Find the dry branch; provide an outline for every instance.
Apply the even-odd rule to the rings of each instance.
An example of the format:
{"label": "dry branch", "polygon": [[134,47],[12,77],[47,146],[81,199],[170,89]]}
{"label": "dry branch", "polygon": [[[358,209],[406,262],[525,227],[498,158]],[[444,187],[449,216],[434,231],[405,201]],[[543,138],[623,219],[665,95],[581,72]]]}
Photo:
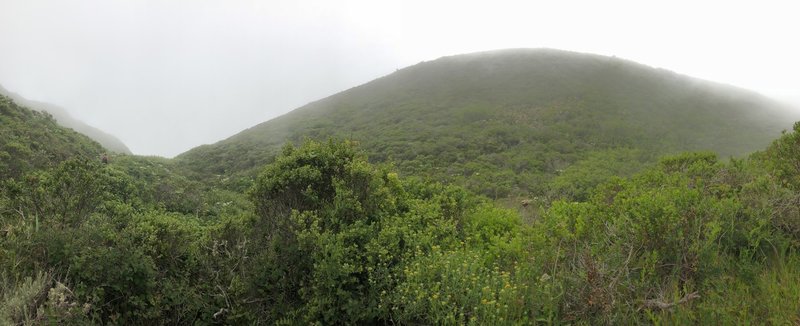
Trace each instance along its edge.
{"label": "dry branch", "polygon": [[677,301],[669,303],[665,302],[655,299],[645,300],[644,305],[648,308],[668,309],[674,306],[686,303],[701,296],[697,292],[693,292],[684,296],[684,297]]}

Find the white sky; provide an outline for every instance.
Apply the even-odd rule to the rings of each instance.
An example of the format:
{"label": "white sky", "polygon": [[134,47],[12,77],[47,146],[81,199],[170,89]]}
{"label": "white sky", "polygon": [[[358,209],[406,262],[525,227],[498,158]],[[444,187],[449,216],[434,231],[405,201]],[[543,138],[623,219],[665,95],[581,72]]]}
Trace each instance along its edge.
{"label": "white sky", "polygon": [[419,62],[448,55],[505,48],[554,48],[616,56],[702,78],[752,89],[781,100],[800,101],[800,6],[790,1],[485,1],[289,1],[209,0],[0,0],[0,85],[27,98],[64,106],[77,118],[119,137],[135,153],[170,157],[201,144],[212,143],[302,105]]}

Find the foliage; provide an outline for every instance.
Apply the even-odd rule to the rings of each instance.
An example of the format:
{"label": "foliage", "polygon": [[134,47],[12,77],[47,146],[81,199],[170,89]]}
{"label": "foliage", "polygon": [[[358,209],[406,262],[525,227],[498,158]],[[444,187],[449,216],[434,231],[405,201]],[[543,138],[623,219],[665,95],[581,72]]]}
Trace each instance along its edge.
{"label": "foliage", "polygon": [[616,177],[623,177],[630,176],[643,169],[652,158],[644,155],[641,150],[620,148],[589,153],[587,158],[572,165],[565,169],[552,181],[550,197],[581,201],[587,200],[592,190],[599,185]]}
{"label": "foliage", "polygon": [[[224,189],[215,183],[200,182],[173,160],[117,155],[104,165],[81,146],[59,148],[65,155],[37,154],[28,166],[7,158],[0,183],[0,324],[126,325],[131,324],[465,324],[792,324],[800,321],[800,204],[796,163],[798,128],[749,158],[720,161],[713,152],[682,153],[655,160],[648,151],[630,145],[601,148],[574,157],[577,163],[554,174],[542,186],[541,213],[525,221],[518,210],[504,208],[492,199],[513,193],[514,183],[499,183],[480,196],[458,185],[430,181],[436,175],[401,177],[390,164],[373,165],[352,141],[303,142],[301,146],[286,145],[251,183],[247,178],[230,181],[237,186]],[[16,131],[43,123],[55,134],[63,132],[40,116],[9,104],[0,107],[17,121]],[[496,165],[479,161],[464,163],[470,172],[460,176],[471,188],[494,182],[481,176]],[[463,119],[483,119],[483,112],[477,109]],[[513,162],[514,156],[497,155],[492,160]],[[41,139],[25,142],[18,148],[31,148]],[[424,158],[414,164],[439,164]],[[247,194],[231,190],[248,186]],[[498,138],[509,137],[501,130],[495,131]]]}
{"label": "foliage", "polygon": [[775,176],[782,179],[785,184],[795,189],[800,188],[800,120],[794,124],[794,132],[788,133],[784,133],[779,140],[775,141],[772,145],[768,147],[764,155],[769,158],[768,163],[771,170]]}
{"label": "foliage", "polygon": [[27,277],[18,281],[9,279],[7,275],[0,275],[0,302],[0,321],[4,324],[14,324],[31,323],[36,317],[36,311],[38,304],[43,298],[46,292],[49,276],[41,272],[34,277]]}
{"label": "foliage", "polygon": [[402,279],[401,271],[407,260],[446,243],[456,244],[454,235],[462,213],[471,203],[462,193],[433,192],[425,185],[404,186],[393,172],[370,166],[347,142],[322,144],[309,142],[298,148],[286,146],[282,156],[264,170],[251,193],[259,212],[259,236],[265,243],[260,259],[263,270],[258,271],[256,287],[269,297],[268,307],[275,316],[303,316],[308,322],[335,323],[360,323],[385,319],[390,303],[387,296]]}

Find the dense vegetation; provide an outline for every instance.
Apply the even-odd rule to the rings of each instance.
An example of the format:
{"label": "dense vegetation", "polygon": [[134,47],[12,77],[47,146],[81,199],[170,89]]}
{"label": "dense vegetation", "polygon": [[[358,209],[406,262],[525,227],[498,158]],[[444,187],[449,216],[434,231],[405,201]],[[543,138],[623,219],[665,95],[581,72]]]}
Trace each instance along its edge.
{"label": "dense vegetation", "polygon": [[371,162],[393,162],[402,176],[421,176],[461,186],[491,198],[556,198],[575,195],[574,189],[552,186],[553,181],[564,185],[571,178],[575,168],[612,160],[620,163],[596,167],[601,173],[586,181],[595,185],[611,175],[627,175],[656,162],[661,155],[684,151],[711,150],[726,158],[731,155],[739,157],[764,147],[793,122],[780,113],[776,104],[756,94],[731,87],[698,80],[615,58],[550,50],[509,50],[447,57],[402,69],[390,75],[310,104],[213,145],[202,146],[178,156],[178,163],[194,172],[197,178],[217,177],[212,179],[231,189],[244,190],[263,164],[270,163],[285,142],[300,144],[306,137],[321,140],[331,137],[358,141]]}
{"label": "dense vegetation", "polygon": [[[308,324],[800,324],[800,122],[752,155],[720,160],[715,152],[689,152],[657,157],[659,153],[683,149],[713,149],[728,154],[742,154],[768,137],[772,117],[748,122],[753,97],[710,98],[705,91],[689,96],[680,85],[686,78],[673,75],[649,85],[651,70],[606,58],[512,52],[504,60],[544,60],[511,81],[524,82],[532,70],[543,76],[578,69],[601,69],[606,88],[634,87],[618,80],[637,76],[636,91],[595,93],[577,77],[557,83],[546,77],[541,94],[526,86],[523,91],[502,83],[482,95],[495,94],[498,106],[462,110],[480,97],[466,97],[463,103],[434,109],[408,104],[421,115],[399,115],[395,125],[379,110],[366,110],[384,99],[393,103],[391,88],[443,93],[436,100],[460,101],[472,70],[504,71],[502,59],[494,66],[482,65],[483,55],[452,58],[415,67],[348,92],[362,95],[369,105],[338,95],[279,119],[287,129],[256,128],[213,147],[200,148],[175,160],[114,154],[107,164],[99,159],[105,150],[91,139],[56,124],[51,116],[24,108],[0,95],[0,325]],[[516,193],[540,197],[511,206],[502,198]],[[333,139],[295,141],[304,136],[323,138],[351,133],[359,142]],[[587,95],[566,103],[559,92],[565,87]],[[432,86],[444,77],[453,78],[452,94]],[[528,99],[553,95],[534,111],[513,108],[530,108]],[[633,120],[603,117],[623,108]],[[584,106],[577,102],[607,98],[612,104]],[[407,79],[427,70],[420,66],[446,70]],[[349,119],[370,121],[353,130]],[[449,114],[457,123],[439,124]],[[699,121],[687,129],[690,113]],[[310,119],[291,130],[293,120]],[[264,139],[262,133],[288,133]],[[537,128],[513,128],[517,122]]]}
{"label": "dense vegetation", "polygon": [[[722,162],[712,153],[689,153],[670,156],[630,178],[613,178],[591,188],[602,162],[616,162],[615,156],[637,157],[637,151],[591,156],[591,164],[577,166],[561,183],[585,200],[553,202],[537,214],[502,208],[489,199],[459,187],[396,174],[391,165],[372,165],[353,141],[304,142],[299,148],[287,144],[243,194],[210,187],[182,177],[170,160],[116,155],[109,164],[99,163],[96,144],[54,124],[50,117],[18,107],[6,99],[2,104],[3,132],[53,140],[27,143],[15,147],[53,145],[42,150],[69,151],[68,155],[42,155],[50,163],[30,165],[8,154],[2,157],[4,175],[0,189],[0,324],[346,324],[387,323],[416,324],[630,324],[635,323],[788,324],[800,322],[800,144],[800,123],[763,151],[749,157]],[[71,142],[55,143],[63,133]]]}

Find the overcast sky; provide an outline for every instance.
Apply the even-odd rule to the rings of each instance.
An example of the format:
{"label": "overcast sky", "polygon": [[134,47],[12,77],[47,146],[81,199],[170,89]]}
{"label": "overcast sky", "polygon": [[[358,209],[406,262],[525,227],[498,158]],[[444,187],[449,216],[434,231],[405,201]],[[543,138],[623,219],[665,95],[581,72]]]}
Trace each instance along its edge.
{"label": "overcast sky", "polygon": [[0,85],[27,98],[61,105],[77,118],[117,136],[136,154],[173,156],[198,145],[216,142],[251,126],[287,112],[302,105],[419,62],[448,55],[505,48],[552,48],[612,55],[698,77],[751,89],[779,99],[800,102],[800,12],[791,1],[517,1],[314,1],[196,0],[0,0]]}

